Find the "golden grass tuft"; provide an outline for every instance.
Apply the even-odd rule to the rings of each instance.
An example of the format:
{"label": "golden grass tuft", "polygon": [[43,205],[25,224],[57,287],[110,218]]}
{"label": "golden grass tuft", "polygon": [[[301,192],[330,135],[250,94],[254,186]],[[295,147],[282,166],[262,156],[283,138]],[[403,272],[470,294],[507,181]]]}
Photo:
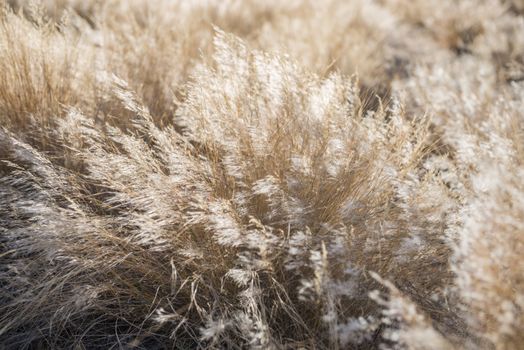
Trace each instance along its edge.
{"label": "golden grass tuft", "polygon": [[0,349],[130,349],[521,349],[524,342],[524,267],[521,257],[524,246],[524,117],[524,14],[520,1],[486,0],[435,1],[361,0],[290,1],[220,0],[191,1],[12,1],[3,4],[0,13]]}

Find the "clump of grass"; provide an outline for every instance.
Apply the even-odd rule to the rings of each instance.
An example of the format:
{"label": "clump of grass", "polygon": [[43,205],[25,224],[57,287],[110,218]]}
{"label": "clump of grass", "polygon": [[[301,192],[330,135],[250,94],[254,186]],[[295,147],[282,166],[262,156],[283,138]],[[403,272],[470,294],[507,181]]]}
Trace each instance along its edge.
{"label": "clump of grass", "polygon": [[418,2],[408,5],[395,1],[327,1],[321,4],[238,1],[179,2],[134,0],[101,2],[45,1],[41,6],[13,0],[1,10],[0,23],[0,345],[6,348],[267,348],[518,349],[523,341],[524,267],[519,256],[524,247],[523,147],[522,82],[517,78],[524,47],[520,46],[522,15],[517,4],[496,1]]}

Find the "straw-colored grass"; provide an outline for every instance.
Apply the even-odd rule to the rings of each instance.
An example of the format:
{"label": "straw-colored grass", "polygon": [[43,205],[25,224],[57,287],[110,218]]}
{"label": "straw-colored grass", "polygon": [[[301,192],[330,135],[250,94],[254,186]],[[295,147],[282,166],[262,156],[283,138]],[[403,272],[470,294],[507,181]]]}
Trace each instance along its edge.
{"label": "straw-colored grass", "polygon": [[524,339],[524,111],[524,3],[519,0],[350,0],[295,1],[221,0],[5,1],[0,10],[0,349],[523,349]]}

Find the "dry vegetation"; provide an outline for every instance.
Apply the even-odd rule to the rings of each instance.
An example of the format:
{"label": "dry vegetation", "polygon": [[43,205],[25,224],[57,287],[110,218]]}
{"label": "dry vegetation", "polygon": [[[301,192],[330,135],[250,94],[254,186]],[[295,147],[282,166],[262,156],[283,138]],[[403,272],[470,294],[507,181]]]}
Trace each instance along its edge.
{"label": "dry vegetation", "polygon": [[524,349],[524,2],[520,0],[324,0],[320,1],[242,0],[91,0],[50,0],[37,3],[5,1],[0,9],[0,349],[245,349]]}

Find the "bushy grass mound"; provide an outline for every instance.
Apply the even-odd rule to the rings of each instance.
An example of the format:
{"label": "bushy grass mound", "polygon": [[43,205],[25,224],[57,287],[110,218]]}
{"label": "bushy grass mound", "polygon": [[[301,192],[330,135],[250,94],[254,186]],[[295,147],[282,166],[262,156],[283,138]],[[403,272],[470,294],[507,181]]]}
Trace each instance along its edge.
{"label": "bushy grass mound", "polygon": [[0,12],[0,349],[519,349],[524,345],[524,90],[524,2],[517,0],[386,0],[260,1],[256,0],[156,1],[99,1],[52,0],[40,2],[7,1]]}

